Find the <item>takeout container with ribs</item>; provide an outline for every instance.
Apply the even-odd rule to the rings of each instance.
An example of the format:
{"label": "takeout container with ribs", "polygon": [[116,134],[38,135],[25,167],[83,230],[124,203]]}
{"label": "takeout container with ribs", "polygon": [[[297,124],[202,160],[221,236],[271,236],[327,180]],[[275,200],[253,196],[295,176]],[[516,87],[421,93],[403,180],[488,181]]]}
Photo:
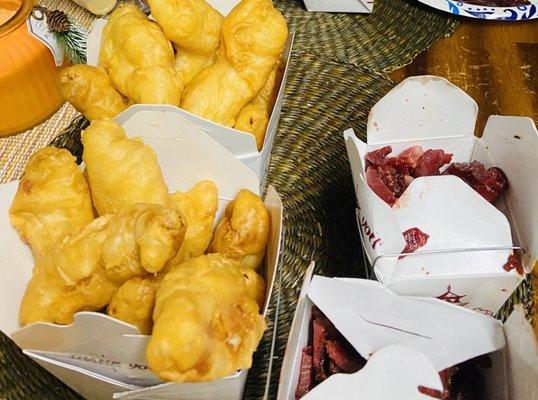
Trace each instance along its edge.
{"label": "takeout container with ribs", "polygon": [[522,307],[516,309],[505,324],[488,316],[438,300],[398,295],[388,290],[380,283],[370,280],[313,276],[313,263],[306,273],[296,309],[281,370],[278,400],[312,400],[333,398],[342,400],[359,398],[380,399],[484,398],[498,400],[535,398],[538,393],[538,385],[533,376],[537,373],[538,349],[531,325],[526,321]]}
{"label": "takeout container with ribs", "polygon": [[[178,107],[170,106],[177,109],[177,112],[197,127],[205,132],[229,151],[238,159],[256,173],[263,188],[267,176],[273,143],[278,127],[285,89],[286,82],[289,71],[289,60],[291,56],[294,34],[290,31],[280,62],[283,67],[280,85],[269,119],[262,148],[258,150],[255,137],[250,134],[225,126],[197,116]],[[98,63],[102,32],[107,20],[103,19],[96,19],[90,31],[87,40],[87,64],[95,67]],[[237,4],[240,0],[205,0],[225,17]],[[159,106],[145,105],[151,107],[159,108]]]}
{"label": "takeout container with ribs", "polygon": [[365,142],[357,138],[351,129],[344,133],[358,203],[357,220],[365,252],[378,280],[395,293],[439,298],[491,315],[495,314],[533,267],[538,253],[537,235],[538,213],[535,204],[538,194],[538,188],[533,184],[538,163],[538,133],[531,118],[490,116],[481,139],[474,137],[477,105],[466,93],[443,78],[428,76],[420,76],[407,79],[393,89],[372,108],[369,116]]}
{"label": "takeout container with ribs", "polygon": [[[198,383],[166,383],[158,379],[148,368],[145,352],[150,336],[140,335],[135,327],[99,312],[78,312],[70,325],[57,325],[49,323],[35,323],[21,328],[18,320],[19,306],[34,265],[30,249],[23,243],[10,223],[8,211],[19,182],[0,185],[0,246],[2,254],[0,261],[0,289],[4,304],[0,309],[0,329],[14,340],[24,353],[87,399],[109,399],[113,398],[132,399],[167,399],[178,398],[201,399],[241,399],[247,372],[243,370],[223,379]],[[212,180],[218,188],[219,202],[216,221],[241,188],[260,195],[260,182],[255,173],[211,137],[193,125],[175,110],[165,106],[157,107],[135,106],[116,119],[131,137],[141,137],[145,143],[154,149],[166,183],[171,191],[185,191],[201,180]],[[263,315],[266,315],[278,262],[282,228],[282,203],[275,189],[269,185],[265,197],[265,203],[271,219],[271,229],[266,254],[260,272],[267,284]]]}
{"label": "takeout container with ribs", "polygon": [[371,13],[373,10],[374,0],[303,0],[308,12],[323,12],[346,13]]}

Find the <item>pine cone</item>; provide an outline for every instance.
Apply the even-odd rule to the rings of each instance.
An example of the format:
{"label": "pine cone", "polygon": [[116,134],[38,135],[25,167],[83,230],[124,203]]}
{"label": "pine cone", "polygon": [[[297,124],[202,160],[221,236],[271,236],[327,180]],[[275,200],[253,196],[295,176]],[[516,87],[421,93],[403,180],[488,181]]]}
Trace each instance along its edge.
{"label": "pine cone", "polygon": [[67,15],[63,12],[59,10],[54,10],[49,13],[47,20],[48,28],[53,32],[61,33],[69,31],[70,27],[70,22]]}

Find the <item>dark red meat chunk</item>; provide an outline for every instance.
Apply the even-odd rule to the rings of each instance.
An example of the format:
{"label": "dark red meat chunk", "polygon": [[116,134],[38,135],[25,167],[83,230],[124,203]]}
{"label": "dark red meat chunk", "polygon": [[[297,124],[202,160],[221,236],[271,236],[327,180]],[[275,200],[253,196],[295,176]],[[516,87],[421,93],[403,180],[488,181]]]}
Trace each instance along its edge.
{"label": "dark red meat chunk", "polygon": [[328,375],[326,371],[328,359],[327,360],[326,345],[326,333],[324,324],[321,321],[321,319],[313,319],[313,364],[314,374],[316,381],[322,381],[326,379]]}
{"label": "dark red meat chunk", "polygon": [[509,255],[507,262],[503,265],[503,269],[508,272],[509,272],[514,269],[516,270],[518,274],[523,275],[524,273],[521,257],[518,253],[514,252],[513,254]]}
{"label": "dark red meat chunk", "polygon": [[337,340],[333,340],[328,342],[327,340],[326,347],[329,358],[335,363],[338,369],[345,373],[353,373],[359,371],[365,365],[365,361],[348,343]]}
{"label": "dark red meat chunk", "polygon": [[441,167],[450,161],[452,156],[446,153],[442,150],[427,150],[425,153],[420,146],[414,146],[404,150],[398,157],[391,157],[387,156],[392,152],[391,146],[386,146],[368,153],[365,155],[366,165],[366,181],[369,187],[384,201],[392,206],[403,193],[415,177],[429,175],[438,175]]}
{"label": "dark red meat chunk", "polygon": [[392,147],[390,146],[386,146],[376,150],[367,153],[365,157],[366,162],[366,166],[370,165],[377,166],[381,165],[384,163],[385,159],[392,151]]}
{"label": "dark red meat chunk", "polygon": [[439,149],[432,150],[430,149],[425,152],[418,162],[417,166],[415,167],[413,176],[415,177],[440,175],[440,168],[446,164],[450,163],[452,159],[452,154],[446,154],[443,150]]}
{"label": "dark red meat chunk", "polygon": [[299,379],[298,385],[296,389],[295,396],[296,399],[299,399],[308,393],[314,386],[313,360],[312,359],[312,346],[308,346],[303,349],[302,354]]}
{"label": "dark red meat chunk", "polygon": [[407,187],[405,182],[405,178],[407,171],[403,173],[400,172],[395,164],[397,163],[388,163],[384,165],[380,165],[377,169],[377,172],[385,185],[390,191],[394,196],[395,199],[399,198],[403,193]]}
{"label": "dark red meat chunk", "polygon": [[392,206],[396,201],[396,197],[394,193],[389,189],[382,179],[378,171],[369,165],[366,170],[366,181],[368,185],[374,192],[378,196],[384,201],[388,204]]}
{"label": "dark red meat chunk", "polygon": [[[411,253],[424,246],[429,238],[429,235],[423,232],[417,227],[413,227],[403,232],[403,234],[406,244],[402,252],[403,253]],[[402,255],[399,259],[406,257]]]}
{"label": "dark red meat chunk", "polygon": [[440,372],[440,377],[443,384],[444,390],[440,391],[420,386],[418,387],[418,391],[423,394],[427,395],[431,397],[443,400],[479,400],[484,399],[484,379],[478,367],[478,363],[476,359],[472,359],[451,367]]}
{"label": "dark red meat chunk", "polygon": [[403,193],[415,178],[423,176],[434,176],[440,174],[440,170],[444,165],[449,164],[443,174],[458,176],[488,201],[492,203],[508,189],[508,179],[501,169],[494,167],[487,169],[478,161],[467,163],[450,163],[452,159],[452,154],[446,153],[440,149],[432,149],[424,151],[420,146],[414,146],[405,150],[396,157],[388,157],[392,150],[391,146],[386,146],[366,154],[366,181],[368,185],[383,201],[392,206]]}
{"label": "dark red meat chunk", "polygon": [[315,386],[326,379],[330,376],[337,373],[352,373],[358,371],[365,365],[366,361],[359,354],[349,343],[324,314],[317,307],[313,306],[311,314],[312,333],[311,337],[312,341],[312,345],[303,349],[299,382],[296,392],[296,400],[304,395]]}
{"label": "dark red meat chunk", "polygon": [[418,146],[413,146],[403,151],[398,157],[400,159],[406,163],[412,169],[414,169],[418,164],[420,160],[424,154],[422,147]]}
{"label": "dark red meat chunk", "polygon": [[493,167],[486,169],[483,164],[477,161],[473,161],[469,163],[451,163],[444,173],[444,174],[457,176],[463,180],[487,200],[491,203],[494,203],[498,197],[504,193],[509,187],[507,178],[503,171],[497,167]]}

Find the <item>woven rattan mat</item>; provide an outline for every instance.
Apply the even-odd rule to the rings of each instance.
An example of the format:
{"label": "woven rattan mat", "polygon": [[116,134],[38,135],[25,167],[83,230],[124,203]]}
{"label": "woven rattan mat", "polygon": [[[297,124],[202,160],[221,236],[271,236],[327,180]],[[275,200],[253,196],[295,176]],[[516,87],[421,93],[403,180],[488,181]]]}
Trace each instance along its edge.
{"label": "woven rattan mat", "polygon": [[[355,219],[355,203],[351,177],[341,131],[350,127],[363,134],[368,111],[374,103],[395,85],[384,74],[404,64],[441,37],[450,34],[457,23],[446,15],[422,7],[412,0],[376,0],[373,15],[306,13],[301,0],[275,0],[276,5],[284,11],[291,28],[296,31],[296,40],[279,128],[273,151],[269,181],[276,186],[284,201],[286,237],[281,265],[282,283],[277,285],[269,316],[270,326],[257,352],[247,385],[245,398],[259,399],[264,396],[276,303],[280,300],[275,350],[269,398],[275,398],[281,362],[303,274],[311,258],[317,260],[317,272],[329,275],[361,276],[362,260]],[[0,399],[75,399],[79,397],[27,358],[4,336],[0,334]],[[48,143],[67,127],[77,114],[72,108],[66,105],[50,120],[30,131],[12,138],[0,139],[0,183],[19,178],[29,155]],[[66,147],[75,153],[80,152],[79,129],[85,122],[80,118],[53,144]],[[41,1],[51,8],[62,8],[87,26],[91,23],[92,16],[66,0]]]}

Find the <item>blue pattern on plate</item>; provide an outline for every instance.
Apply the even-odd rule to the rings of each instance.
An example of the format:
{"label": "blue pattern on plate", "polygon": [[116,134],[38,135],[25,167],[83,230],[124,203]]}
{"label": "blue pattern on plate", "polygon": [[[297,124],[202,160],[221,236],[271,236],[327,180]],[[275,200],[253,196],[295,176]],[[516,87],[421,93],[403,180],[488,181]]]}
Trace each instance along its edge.
{"label": "blue pattern on plate", "polygon": [[[491,7],[468,4],[462,1],[450,0],[446,0],[446,6],[445,10],[453,14],[482,19],[490,19],[512,21],[533,19],[534,18],[538,18],[538,8],[536,4],[522,5],[514,7]],[[427,4],[440,8],[438,4],[431,4],[436,2],[429,0],[431,1],[421,1]]]}

